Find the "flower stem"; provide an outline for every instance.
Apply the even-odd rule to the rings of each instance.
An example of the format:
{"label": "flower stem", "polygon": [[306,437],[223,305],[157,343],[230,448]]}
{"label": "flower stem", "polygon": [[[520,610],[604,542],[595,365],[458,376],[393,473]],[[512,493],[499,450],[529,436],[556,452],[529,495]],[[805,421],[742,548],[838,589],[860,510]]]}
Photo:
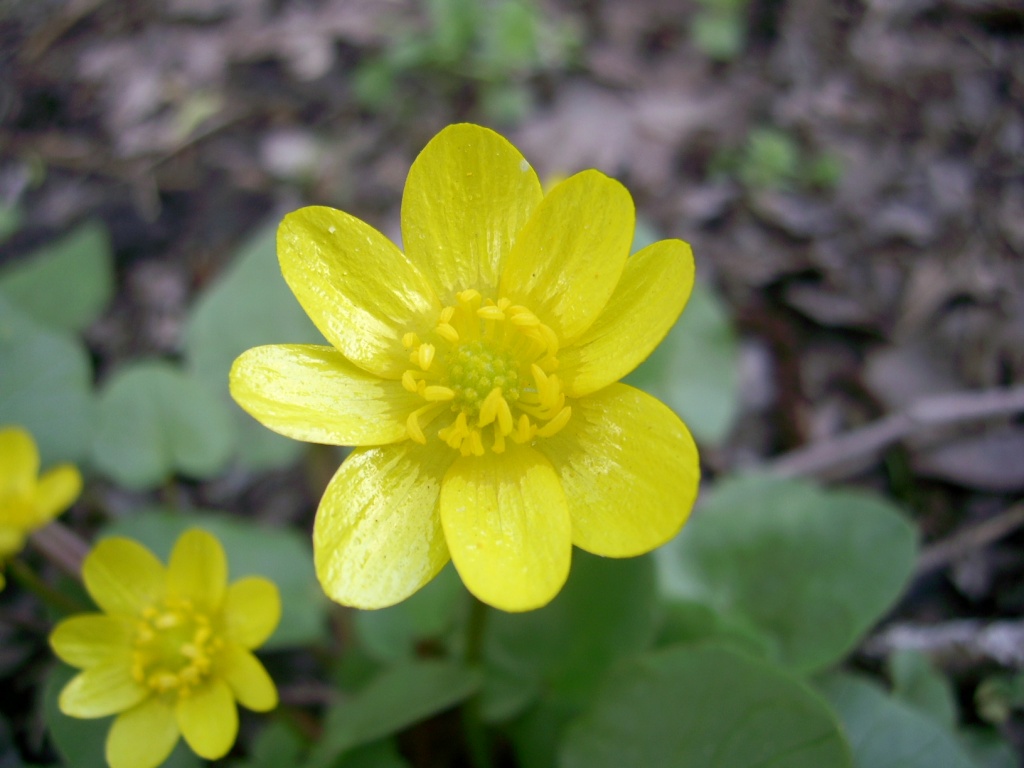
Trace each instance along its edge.
{"label": "flower stem", "polygon": [[41,579],[20,559],[14,558],[8,562],[8,567],[15,580],[49,606],[64,616],[86,611],[89,609],[77,600],[52,588]]}
{"label": "flower stem", "polygon": [[[493,768],[491,740],[481,716],[481,702],[478,694],[470,699],[463,708],[463,725],[465,741],[471,763],[476,768]],[[480,667],[483,661],[484,639],[490,610],[488,606],[474,596],[470,594],[470,605],[466,625],[464,657],[467,666]]]}
{"label": "flower stem", "polygon": [[465,648],[465,662],[470,666],[479,665],[483,659],[483,644],[489,613],[489,607],[474,596],[470,594],[470,607],[466,625]]}

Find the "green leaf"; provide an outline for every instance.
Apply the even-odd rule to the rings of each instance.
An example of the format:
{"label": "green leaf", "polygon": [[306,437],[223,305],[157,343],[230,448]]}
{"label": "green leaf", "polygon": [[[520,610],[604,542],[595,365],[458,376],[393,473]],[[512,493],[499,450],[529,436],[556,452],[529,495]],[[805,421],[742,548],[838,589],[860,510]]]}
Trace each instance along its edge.
{"label": "green leaf", "polygon": [[728,12],[702,11],[695,16],[691,29],[691,36],[696,47],[711,58],[720,61],[729,61],[734,59],[741,53],[745,43],[744,19],[737,14]]}
{"label": "green leaf", "polygon": [[22,221],[22,214],[19,208],[15,205],[0,204],[0,243],[8,238],[20,228]]}
{"label": "green leaf", "polygon": [[396,745],[394,739],[386,739],[358,747],[347,753],[331,767],[333,768],[410,768],[410,763],[403,758]]}
{"label": "green leaf", "polygon": [[821,681],[818,687],[835,709],[844,725],[853,751],[855,768],[975,768],[951,732],[943,728],[932,719],[913,708],[889,696],[877,686],[853,675],[833,674]]}
{"label": "green leaf", "polygon": [[909,650],[898,650],[888,658],[888,672],[893,685],[893,695],[925,715],[930,717],[943,727],[953,729],[958,721],[957,703],[951,682],[933,666],[927,656],[917,651]]}
{"label": "green leaf", "polygon": [[78,670],[57,662],[47,677],[44,689],[44,717],[52,742],[69,768],[106,768],[104,749],[106,736],[113,718],[86,720],[69,717],[60,712],[58,702],[60,692],[67,683],[77,674]]}
{"label": "green leaf", "polygon": [[670,597],[703,602],[734,621],[762,631],[773,643],[777,657],[785,666],[807,673],[822,669],[841,659],[896,600],[910,577],[916,554],[915,530],[899,511],[881,498],[851,491],[826,491],[802,481],[753,476],[722,482],[678,537],[657,552],[664,588]]}
{"label": "green leaf", "polygon": [[315,577],[308,538],[291,529],[272,529],[235,517],[228,517],[217,512],[179,513],[159,508],[150,508],[108,525],[101,532],[103,536],[124,536],[138,540],[166,562],[174,543],[185,530],[195,527],[208,531],[221,541],[227,556],[232,580],[249,575],[261,575],[278,585],[282,603],[281,621],[276,631],[260,649],[267,650],[311,644],[322,640],[327,601]]}
{"label": "green leaf", "polygon": [[557,768],[558,756],[566,728],[573,718],[580,714],[578,707],[565,701],[548,697],[538,701],[523,714],[503,728],[512,742],[518,759],[518,765],[530,768]]}
{"label": "green leaf", "polygon": [[754,128],[748,135],[739,170],[740,179],[748,187],[753,189],[784,188],[790,185],[797,177],[802,158],[800,147],[793,136],[783,130],[771,127]]}
{"label": "green leaf", "polygon": [[128,363],[112,375],[99,395],[97,432],[93,444],[92,456],[96,467],[118,483],[128,488],[143,489],[160,485],[177,472],[193,478],[209,478],[220,472],[230,459],[234,444],[234,425],[225,404],[210,393],[203,383],[162,360]]}
{"label": "green leaf", "polygon": [[19,425],[31,432],[38,446],[43,467],[59,461],[79,462],[86,456],[91,438],[95,416],[95,405],[91,388],[92,373],[90,359],[78,340],[48,330],[12,306],[0,295],[0,425]]}
{"label": "green leaf", "polygon": [[480,685],[480,673],[453,662],[436,660],[401,663],[386,670],[351,698],[329,709],[325,717],[323,738],[312,752],[307,768],[327,768],[343,753],[353,748],[397,733],[412,725],[453,707],[476,692]]}
{"label": "green leaf", "polygon": [[452,628],[465,593],[454,567],[450,564],[422,589],[409,598],[394,606],[378,610],[358,611],[354,612],[354,624],[361,642],[368,652],[377,660],[387,662],[414,658],[418,648],[423,642],[439,638]]}
{"label": "green leaf", "polygon": [[651,653],[618,667],[599,694],[591,710],[570,726],[561,752],[560,768],[621,768],[634,765],[646,768],[755,768],[850,768],[849,750],[839,726],[824,701],[807,686],[784,671],[730,649],[711,645],[700,647],[685,646]]}
{"label": "green leaf", "polygon": [[113,258],[107,230],[99,222],[90,222],[79,227],[63,238],[38,250],[27,259],[0,272],[0,291],[14,304],[42,324],[60,331],[79,331],[89,326],[105,308],[114,292]]}
{"label": "green leaf", "polygon": [[273,721],[266,724],[253,741],[248,760],[231,762],[232,768],[281,768],[285,766],[296,766],[300,764],[300,756],[304,747],[304,741],[298,732],[290,725],[282,721]]}
{"label": "green leaf", "polygon": [[504,719],[516,713],[541,691],[574,703],[582,703],[591,696],[605,671],[613,662],[647,648],[654,638],[657,615],[656,573],[651,557],[620,559],[599,558],[576,549],[569,580],[560,593],[550,604],[539,610],[517,614],[494,612],[489,618],[485,649],[487,680],[483,701],[483,717],[492,720]]}
{"label": "green leaf", "polygon": [[682,418],[698,441],[713,445],[719,443],[728,436],[739,411],[738,340],[724,306],[711,289],[697,281],[684,312],[667,336],[651,356],[626,378],[625,382],[650,393],[668,405]]}
{"label": "green leaf", "polygon": [[771,643],[760,631],[743,623],[741,619],[720,614],[703,603],[683,600],[675,600],[666,604],[663,609],[664,616],[658,632],[657,646],[706,643],[712,641],[719,645],[727,645],[754,657],[767,658],[771,656]]}
{"label": "green leaf", "polygon": [[975,768],[1019,768],[1020,764],[1016,753],[1007,741],[994,729],[981,727],[962,728],[959,734],[961,744],[965,752],[972,758]]}
{"label": "green leaf", "polygon": [[210,390],[229,404],[238,424],[238,458],[251,469],[263,469],[287,465],[296,459],[305,444],[278,435],[265,428],[231,401],[228,391],[228,375],[235,358],[251,347],[279,343],[326,343],[305,314],[283,280],[276,258],[275,227],[265,227],[243,247],[236,259],[215,284],[201,296],[191,310],[185,326],[185,349],[188,366]]}
{"label": "green leaf", "polygon": [[[43,690],[43,713],[45,722],[52,741],[67,768],[107,768],[105,757],[105,745],[108,731],[113,721],[112,717],[93,719],[77,719],[65,715],[59,710],[58,701],[60,691],[79,671],[58,661],[48,675]],[[179,741],[169,758],[162,764],[162,768],[199,768],[201,761],[187,746],[183,740]]]}

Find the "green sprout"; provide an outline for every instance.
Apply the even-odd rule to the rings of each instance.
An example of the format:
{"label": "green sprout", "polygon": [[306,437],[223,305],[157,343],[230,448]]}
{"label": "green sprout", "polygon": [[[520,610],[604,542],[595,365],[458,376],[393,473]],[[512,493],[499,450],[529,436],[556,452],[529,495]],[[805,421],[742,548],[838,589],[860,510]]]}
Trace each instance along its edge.
{"label": "green sprout", "polygon": [[531,0],[489,0],[485,3],[466,0],[430,0],[426,5],[426,30],[402,29],[393,33],[384,49],[366,58],[356,70],[354,85],[356,98],[366,109],[383,113],[402,101],[395,96],[406,93],[439,91],[450,96],[469,88],[487,117],[499,122],[513,122],[523,117],[532,106],[529,79],[538,74],[563,67],[569,62],[576,45],[575,36],[570,29],[545,17]]}

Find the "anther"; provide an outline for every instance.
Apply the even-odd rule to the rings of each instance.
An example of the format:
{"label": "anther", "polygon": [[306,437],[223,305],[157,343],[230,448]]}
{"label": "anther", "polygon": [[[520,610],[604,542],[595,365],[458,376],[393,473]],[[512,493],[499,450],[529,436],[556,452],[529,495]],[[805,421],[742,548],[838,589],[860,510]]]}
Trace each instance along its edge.
{"label": "anther", "polygon": [[480,408],[478,422],[478,426],[483,427],[488,425],[494,421],[497,416],[499,406],[499,402],[504,402],[501,388],[495,387],[487,396]]}
{"label": "anther", "polygon": [[476,313],[481,319],[496,321],[500,321],[505,319],[505,314],[499,307],[492,305],[488,305],[478,309]]}
{"label": "anther", "polygon": [[442,338],[452,344],[458,343],[460,337],[455,328],[451,324],[443,323],[437,326],[435,330]]}
{"label": "anther", "polygon": [[557,414],[557,415],[537,430],[537,435],[543,437],[550,437],[566,426],[571,416],[571,406],[564,406]]}
{"label": "anther", "polygon": [[424,387],[422,395],[427,401],[434,402],[440,402],[453,400],[455,396],[455,392],[450,388],[438,385],[433,385]]}
{"label": "anther", "polygon": [[435,354],[435,349],[433,345],[425,343],[419,346],[416,352],[417,362],[421,369],[425,371],[429,369],[434,358]]}

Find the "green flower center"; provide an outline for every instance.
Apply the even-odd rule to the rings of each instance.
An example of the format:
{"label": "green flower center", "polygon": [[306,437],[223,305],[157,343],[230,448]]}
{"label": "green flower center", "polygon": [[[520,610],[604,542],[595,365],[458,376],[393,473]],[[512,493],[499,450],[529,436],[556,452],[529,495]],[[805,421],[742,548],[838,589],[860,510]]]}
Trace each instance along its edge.
{"label": "green flower center", "polygon": [[505,450],[506,438],[522,444],[555,434],[567,424],[572,414],[557,374],[558,339],[554,332],[526,307],[515,305],[508,299],[484,300],[478,291],[470,289],[458,294],[456,304],[443,309],[428,341],[411,331],[402,339],[412,365],[401,377],[404,388],[421,396],[426,403],[409,414],[406,422],[409,438],[426,445],[425,427],[446,411],[454,415],[448,425],[436,429],[436,437],[465,456],[485,454],[484,433],[490,433],[489,447],[498,454]]}
{"label": "green flower center", "polygon": [[505,350],[492,348],[487,342],[479,340],[455,346],[446,357],[447,375],[443,383],[454,392],[453,404],[470,415],[477,415],[487,396],[495,389],[500,389],[505,400],[515,402],[519,397],[519,366],[514,356]]}
{"label": "green flower center", "polygon": [[223,642],[215,635],[208,616],[194,609],[190,601],[168,598],[159,605],[146,608],[136,627],[132,669],[133,679],[159,693],[175,693],[179,696],[186,696],[208,676],[216,653],[223,647]]}

